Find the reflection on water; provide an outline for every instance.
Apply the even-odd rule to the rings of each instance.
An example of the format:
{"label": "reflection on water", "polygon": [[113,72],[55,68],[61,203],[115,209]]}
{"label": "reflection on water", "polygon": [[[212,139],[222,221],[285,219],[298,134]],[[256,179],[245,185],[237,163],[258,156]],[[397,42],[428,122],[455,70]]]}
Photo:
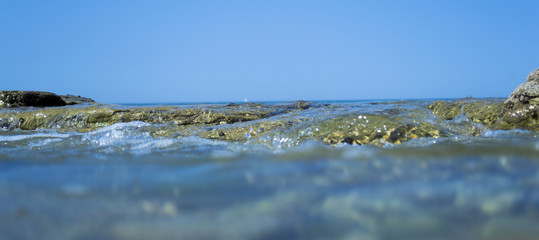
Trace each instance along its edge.
{"label": "reflection on water", "polygon": [[[49,130],[27,131],[0,131],[0,239],[536,239],[539,234],[539,171],[539,134],[521,130],[502,131],[476,126],[477,134],[455,134],[467,131],[472,124],[462,119],[438,122],[452,129],[454,134],[433,138],[418,138],[399,144],[386,143],[382,146],[341,144],[333,146],[302,137],[313,133],[313,126],[301,125],[294,129],[265,136],[255,136],[245,142],[235,143],[205,139],[195,136],[175,138],[153,137],[152,130],[166,126],[135,122],[117,124],[88,133],[60,133]],[[352,104],[346,108],[347,114],[364,109]],[[283,141],[263,141],[275,138]],[[380,114],[401,114],[384,112]]]}

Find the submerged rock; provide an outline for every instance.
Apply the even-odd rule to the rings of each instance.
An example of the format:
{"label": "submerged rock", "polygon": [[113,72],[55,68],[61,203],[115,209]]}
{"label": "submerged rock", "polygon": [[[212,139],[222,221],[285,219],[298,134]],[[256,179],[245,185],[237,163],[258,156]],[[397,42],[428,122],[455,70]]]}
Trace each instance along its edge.
{"label": "submerged rock", "polygon": [[59,96],[53,93],[48,92],[32,91],[0,91],[0,107],[42,107],[65,106],[66,102]]}

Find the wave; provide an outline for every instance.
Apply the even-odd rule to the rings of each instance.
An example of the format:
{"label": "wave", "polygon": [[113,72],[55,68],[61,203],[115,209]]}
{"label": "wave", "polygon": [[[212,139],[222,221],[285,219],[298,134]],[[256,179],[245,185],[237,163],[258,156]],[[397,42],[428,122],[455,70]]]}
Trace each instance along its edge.
{"label": "wave", "polygon": [[72,135],[68,134],[64,134],[55,132],[45,133],[41,133],[37,132],[39,133],[28,134],[8,135],[0,135],[0,142],[13,142],[25,140],[30,139],[34,139],[53,138],[67,138]]}

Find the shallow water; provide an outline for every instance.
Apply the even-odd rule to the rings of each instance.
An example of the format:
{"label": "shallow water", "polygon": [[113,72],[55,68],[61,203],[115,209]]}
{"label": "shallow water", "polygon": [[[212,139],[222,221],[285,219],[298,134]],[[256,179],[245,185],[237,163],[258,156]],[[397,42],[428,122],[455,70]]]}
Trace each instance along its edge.
{"label": "shallow water", "polygon": [[[364,102],[334,103],[328,106],[271,117],[275,119],[302,119],[301,123],[285,129],[246,136],[246,141],[232,142],[206,139],[195,135],[183,137],[172,135],[166,137],[155,135],[154,131],[175,129],[172,123],[154,124],[139,122],[119,123],[87,133],[63,132],[58,129],[18,130],[0,129],[0,239],[536,239],[539,234],[539,141],[539,134],[523,130],[493,130],[460,116],[450,121],[440,119],[423,106],[429,101],[385,101],[380,103]],[[322,131],[328,119],[343,117],[344,121],[335,121],[344,129],[365,127],[365,121],[376,121],[378,116],[391,117],[405,122],[428,121],[444,132],[440,137],[421,137],[399,144],[379,142],[373,145],[326,144],[310,136]],[[248,121],[231,127],[251,126]]]}

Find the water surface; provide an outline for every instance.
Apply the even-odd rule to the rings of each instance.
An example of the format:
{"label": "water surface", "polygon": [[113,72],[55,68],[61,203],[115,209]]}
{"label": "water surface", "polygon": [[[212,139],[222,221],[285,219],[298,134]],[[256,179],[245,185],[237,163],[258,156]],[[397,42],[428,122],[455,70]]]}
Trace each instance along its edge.
{"label": "water surface", "polygon": [[[141,122],[118,123],[88,133],[66,132],[55,129],[20,130],[7,128],[0,131],[0,239],[536,239],[539,234],[539,138],[539,134],[523,130],[493,130],[460,116],[452,120],[441,119],[424,107],[430,100],[357,102],[336,103],[320,108],[280,115],[273,118],[309,119],[288,129],[246,136],[246,141],[232,142],[206,139],[198,136],[156,136],[154,131],[175,129],[172,123],[152,124]],[[363,145],[338,144],[328,145],[310,136],[324,130],[324,121],[341,116],[358,116],[354,121],[338,121],[344,128],[364,126],[363,120],[377,121],[371,116],[387,116],[405,121],[428,121],[444,131],[439,137],[420,137],[398,144],[386,142]],[[236,123],[239,128],[250,123]]]}

